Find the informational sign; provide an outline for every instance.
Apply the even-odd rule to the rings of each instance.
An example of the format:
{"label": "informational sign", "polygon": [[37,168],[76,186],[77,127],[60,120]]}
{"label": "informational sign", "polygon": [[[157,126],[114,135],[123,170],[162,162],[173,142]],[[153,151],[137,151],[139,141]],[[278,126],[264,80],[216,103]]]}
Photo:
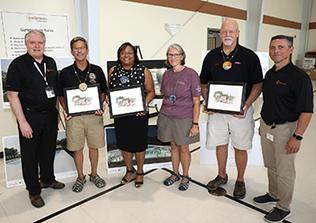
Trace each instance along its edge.
{"label": "informational sign", "polygon": [[[4,156],[6,184],[7,187],[12,187],[22,185],[24,185],[24,182],[22,174],[21,155],[19,141],[19,136],[7,136],[2,138],[2,142],[4,150]],[[61,179],[71,177],[77,174],[73,159],[66,151],[66,140],[65,131],[59,131],[58,133],[55,158],[54,165],[54,170],[56,179]]]}
{"label": "informational sign", "polygon": [[0,24],[1,31],[0,38],[0,48],[5,51],[0,54],[0,57],[7,58],[14,58],[25,53],[26,51],[24,41],[24,37],[26,33],[32,29],[38,29],[44,32],[46,37],[46,43],[45,54],[54,57],[61,57],[70,56],[69,47],[69,40],[70,42],[69,33],[68,16],[64,15],[59,15],[37,14],[32,13],[12,12],[0,12],[1,19]]}

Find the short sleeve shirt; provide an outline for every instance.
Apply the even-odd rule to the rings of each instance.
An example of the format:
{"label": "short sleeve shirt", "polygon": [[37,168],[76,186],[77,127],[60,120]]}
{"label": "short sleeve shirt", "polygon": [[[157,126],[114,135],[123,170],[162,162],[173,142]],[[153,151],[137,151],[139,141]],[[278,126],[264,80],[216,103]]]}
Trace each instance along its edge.
{"label": "short sleeve shirt", "polygon": [[[46,111],[50,110],[55,109],[56,105],[56,97],[50,97],[49,99],[46,93],[47,86],[45,81],[43,75],[46,77],[48,85],[56,92],[57,88],[57,69],[55,61],[50,57],[44,55],[44,57],[41,63],[37,63],[33,57],[27,53],[20,56],[13,60],[11,64],[9,65],[5,87],[7,91],[11,91],[18,92],[18,96],[21,103],[23,109],[27,108],[40,111]],[[41,73],[38,71],[37,66],[41,71]],[[47,69],[44,72],[44,67]],[[35,65],[36,62],[37,68]]]}
{"label": "short sleeve shirt", "polygon": [[[253,85],[259,83],[263,81],[263,76],[259,58],[253,51],[238,44],[233,51],[229,55],[225,55],[222,51],[222,47],[216,48],[208,53],[204,60],[200,76],[201,84],[208,84],[208,82],[213,81],[233,83],[239,82],[242,83],[246,83],[246,99],[247,99],[251,91]],[[232,67],[226,70],[223,68],[223,64],[225,61],[229,61],[232,63]]]}
{"label": "short sleeve shirt", "polygon": [[96,65],[88,63],[88,65],[84,70],[80,70],[76,65],[75,62],[74,64],[67,67],[63,69],[62,70],[59,76],[58,83],[58,91],[57,95],[60,96],[64,96],[64,90],[65,88],[76,87],[81,83],[85,82],[88,86],[92,84],[99,84],[101,93],[107,93],[107,88],[105,76],[103,71],[102,68]]}
{"label": "short sleeve shirt", "polygon": [[308,75],[302,70],[290,62],[289,64],[277,71],[275,70],[275,66],[270,69],[266,74],[265,79],[263,85],[263,97],[264,101],[261,113],[262,118],[266,122],[274,122],[279,123],[296,121],[302,112],[311,113],[313,112],[313,90],[311,81]]}
{"label": "short sleeve shirt", "polygon": [[[186,67],[180,72],[174,72],[173,69],[169,69],[164,73],[163,78],[161,84],[161,92],[164,94],[162,107],[160,112],[165,115],[170,117],[177,118],[193,118],[193,97],[201,97],[201,92],[200,81],[197,72],[190,68]],[[173,103],[169,100],[171,95],[175,95],[176,99]]]}

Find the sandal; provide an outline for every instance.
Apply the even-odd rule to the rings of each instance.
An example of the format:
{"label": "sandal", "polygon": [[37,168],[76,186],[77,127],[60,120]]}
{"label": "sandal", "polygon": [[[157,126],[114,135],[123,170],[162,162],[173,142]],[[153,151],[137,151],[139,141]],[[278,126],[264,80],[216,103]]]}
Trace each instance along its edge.
{"label": "sandal", "polygon": [[90,176],[89,180],[93,183],[94,183],[96,187],[101,188],[105,186],[106,184],[106,183],[98,174],[94,176],[93,176],[89,174],[89,178]]}
{"label": "sandal", "polygon": [[187,176],[183,176],[180,184],[178,188],[180,191],[186,191],[189,187],[190,177]]}
{"label": "sandal", "polygon": [[82,191],[85,183],[86,183],[86,182],[85,175],[83,179],[80,179],[79,176],[76,180],[76,181],[72,187],[72,191],[78,193]]}
{"label": "sandal", "polygon": [[[138,188],[142,186],[143,184],[143,179],[140,181],[135,180],[135,187]],[[143,178],[144,174],[143,172],[140,173],[136,172],[136,176],[137,174],[136,178],[138,176],[142,176]]]}
{"label": "sandal", "polygon": [[135,179],[136,175],[136,171],[133,167],[132,170],[128,170],[128,168],[125,175],[122,179],[121,182],[121,184],[125,184],[130,182]]}
{"label": "sandal", "polygon": [[175,182],[180,180],[180,176],[178,174],[174,173],[172,173],[172,175],[165,179],[163,183],[165,186],[169,186],[175,183]]}

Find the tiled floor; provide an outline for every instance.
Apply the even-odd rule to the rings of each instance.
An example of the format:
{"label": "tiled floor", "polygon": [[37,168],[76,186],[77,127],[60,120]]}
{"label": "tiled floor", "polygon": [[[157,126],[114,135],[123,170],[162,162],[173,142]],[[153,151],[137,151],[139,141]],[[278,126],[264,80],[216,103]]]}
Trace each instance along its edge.
{"label": "tiled floor", "polygon": [[[191,182],[189,190],[181,193],[176,186],[165,187],[162,182],[170,173],[160,168],[145,175],[145,185],[137,190],[132,183],[122,186],[118,185],[122,174],[105,175],[105,161],[100,157],[99,174],[106,178],[107,186],[103,189],[98,189],[89,181],[82,192],[78,194],[70,191],[74,178],[64,180],[66,188],[60,191],[54,191],[50,189],[46,189],[41,193],[46,203],[43,208],[37,209],[31,206],[26,192],[23,186],[12,188],[5,188],[3,160],[0,160],[0,223],[41,222],[52,222],[56,223],[69,222],[99,223],[103,222],[112,223],[127,222],[131,223],[166,222],[174,222],[191,223],[195,222],[246,223],[263,222],[263,213],[231,199],[229,195],[232,194],[236,172],[235,167],[228,167],[228,174],[230,178],[225,188],[228,192],[228,197],[217,197],[209,194],[204,187]],[[294,198],[292,206],[292,216],[288,221],[299,223],[308,223],[315,222],[316,216],[316,156],[315,141],[316,125],[316,117],[315,115],[304,137],[303,144],[296,161],[297,175]],[[261,166],[248,166],[246,171],[247,197],[241,201],[251,205],[253,196],[266,192],[267,185],[266,170]],[[200,165],[199,160],[199,150],[192,153],[191,177],[196,181],[204,184],[217,175],[217,169],[216,165]],[[256,118],[258,114],[260,100],[256,104]],[[89,173],[88,162],[86,162],[86,173]],[[104,151],[102,151],[101,157],[104,157]],[[272,207],[262,209],[267,211]],[[198,143],[192,147],[199,147]]]}

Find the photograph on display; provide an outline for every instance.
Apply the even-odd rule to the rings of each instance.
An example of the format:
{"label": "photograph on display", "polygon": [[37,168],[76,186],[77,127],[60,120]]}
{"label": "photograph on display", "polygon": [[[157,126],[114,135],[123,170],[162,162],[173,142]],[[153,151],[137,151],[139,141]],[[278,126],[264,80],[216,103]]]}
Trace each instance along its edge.
{"label": "photograph on display", "polygon": [[[22,185],[24,185],[24,182],[22,174],[21,157],[19,141],[19,137],[17,136],[10,136],[2,137],[2,143],[4,150],[4,163],[5,169],[6,187],[12,187]],[[73,159],[67,150],[66,145],[66,138],[65,131],[59,131],[58,133],[55,158],[54,165],[54,169],[56,178],[59,179],[75,176],[77,174]]]}
{"label": "photograph on display", "polygon": [[7,109],[11,107],[10,106],[9,101],[7,97],[7,93],[5,89],[7,74],[8,68],[13,59],[0,59],[1,77],[1,91],[2,105],[3,109]]}
{"label": "photograph on display", "polygon": [[210,82],[208,85],[208,96],[206,106],[208,111],[218,112],[232,114],[230,113],[240,114],[242,111],[242,107],[244,106],[245,98],[246,84],[244,83],[230,83],[214,82]]}
{"label": "photograph on display", "polygon": [[101,109],[100,89],[99,84],[96,84],[92,85],[88,85],[86,89],[85,90],[81,90],[76,86],[77,87],[65,88],[64,91],[64,95],[66,107],[68,114],[74,116],[84,114],[94,114],[95,112],[96,111]]}
{"label": "photograph on display", "polygon": [[109,93],[109,99],[110,117],[112,118],[117,117],[121,117],[125,116],[134,115],[139,112],[146,112],[146,107],[145,103],[144,90],[142,86],[138,86],[136,87],[132,87],[120,89],[110,90]]}
{"label": "photograph on display", "polygon": [[[157,125],[149,125],[148,132],[148,147],[145,152],[145,162],[144,169],[147,170],[154,168],[171,167],[171,154],[170,150],[171,148],[169,143],[164,143],[160,142],[157,138]],[[126,169],[121,151],[117,147],[116,142],[115,131],[114,127],[106,127],[105,130],[107,149],[107,165],[108,173],[120,172]],[[133,157],[133,165],[136,165],[135,157]]]}

